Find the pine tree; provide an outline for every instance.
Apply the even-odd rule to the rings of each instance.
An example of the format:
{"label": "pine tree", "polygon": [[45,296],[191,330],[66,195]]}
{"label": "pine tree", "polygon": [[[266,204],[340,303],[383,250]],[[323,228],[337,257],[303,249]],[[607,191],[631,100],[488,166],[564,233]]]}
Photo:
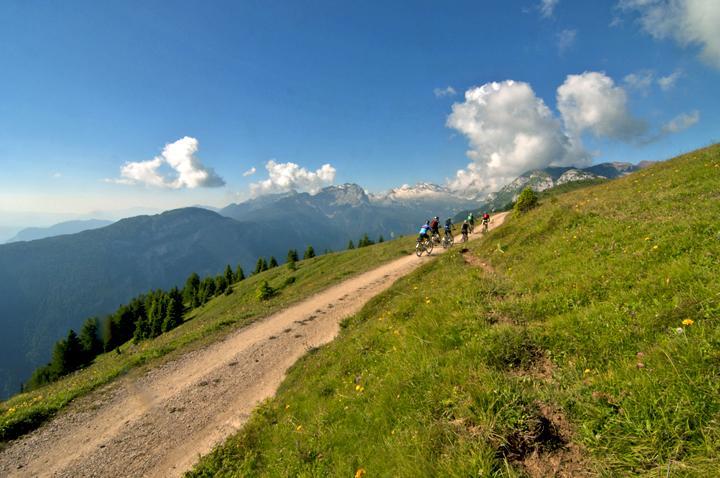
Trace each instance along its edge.
{"label": "pine tree", "polygon": [[234,275],[231,266],[228,264],[225,269],[224,274],[225,279],[227,284],[229,285],[234,283]]}
{"label": "pine tree", "polygon": [[244,280],[245,278],[244,272],[240,264],[238,264],[236,269],[235,276],[234,275],[235,282],[238,282]]}
{"label": "pine tree", "polygon": [[295,249],[291,249],[288,251],[287,258],[287,262],[297,262],[299,259],[298,251]]}
{"label": "pine tree", "polygon": [[200,283],[200,279],[197,273],[193,272],[186,281],[185,286],[183,290],[183,297],[186,303],[191,307],[196,307],[198,303],[197,296]]}
{"label": "pine tree", "polygon": [[358,248],[366,247],[374,244],[373,240],[372,242],[369,238],[367,233],[363,235],[363,236],[358,243]]}
{"label": "pine tree", "polygon": [[215,278],[215,295],[219,295],[225,292],[225,290],[228,286],[228,284],[225,278],[226,277],[222,275]]}
{"label": "pine tree", "polygon": [[265,262],[264,258],[260,257],[259,257],[256,263],[255,270],[254,268],[253,274],[258,274],[264,270],[263,267],[263,266]]}
{"label": "pine tree", "polygon": [[384,238],[382,234],[381,234],[378,239],[378,243],[382,243],[384,242]]}
{"label": "pine tree", "polygon": [[349,242],[347,248],[348,250],[355,249],[355,246],[352,240],[349,240]]}
{"label": "pine tree", "polygon": [[79,339],[83,353],[83,358],[82,362],[85,364],[89,363],[98,355],[102,352],[102,343],[99,337],[99,323],[98,319],[93,317],[86,320],[82,327],[79,335]]}
{"label": "pine tree", "polygon": [[172,289],[168,295],[168,305],[165,318],[162,325],[162,332],[168,332],[181,324],[183,320],[183,308],[182,297],[177,289]]}
{"label": "pine tree", "polygon": [[55,346],[52,359],[51,366],[52,373],[57,377],[63,376],[76,370],[83,364],[83,352],[81,344],[75,332],[71,329],[68,334],[66,339],[58,341]]}
{"label": "pine tree", "polygon": [[305,251],[304,253],[303,260],[308,259],[315,257],[315,253],[313,248],[310,244]]}
{"label": "pine tree", "polygon": [[268,269],[270,269],[274,268],[278,266],[278,263],[274,256],[271,256],[270,259],[268,266]]}

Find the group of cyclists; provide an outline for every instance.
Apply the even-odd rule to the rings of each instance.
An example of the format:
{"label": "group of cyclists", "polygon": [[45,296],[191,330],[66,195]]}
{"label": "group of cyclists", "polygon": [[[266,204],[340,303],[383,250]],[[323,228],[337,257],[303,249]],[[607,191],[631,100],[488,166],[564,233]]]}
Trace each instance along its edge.
{"label": "group of cyclists", "polygon": [[[440,218],[436,216],[420,227],[418,242],[425,240],[430,239],[431,235],[438,238],[440,237],[439,232]],[[475,223],[475,217],[471,211],[461,225],[461,231],[464,241],[467,240],[467,236],[473,231]],[[453,223],[451,218],[447,218],[444,227],[445,239],[452,241],[452,229]],[[486,231],[490,220],[489,214],[486,211],[482,216],[483,231]]]}

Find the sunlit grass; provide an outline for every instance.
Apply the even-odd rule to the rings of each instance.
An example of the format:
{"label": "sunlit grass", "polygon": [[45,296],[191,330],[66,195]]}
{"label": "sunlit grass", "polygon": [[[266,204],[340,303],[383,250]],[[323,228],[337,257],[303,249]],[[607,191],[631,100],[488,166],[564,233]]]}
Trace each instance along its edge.
{"label": "sunlit grass", "polygon": [[618,180],[544,199],[540,207],[489,234],[486,240],[469,243],[470,253],[492,264],[498,273],[492,276],[466,262],[457,249],[399,282],[345,323],[340,338],[303,358],[293,367],[276,397],[261,406],[242,430],[201,462],[192,476],[352,476],[361,468],[370,476],[523,476],[522,451],[550,455],[559,444],[539,441],[518,444],[518,437],[528,436],[544,405],[562,412],[572,429],[567,439],[580,450],[580,468],[601,476],[715,476],[720,466],[720,204],[720,147],[713,145]]}

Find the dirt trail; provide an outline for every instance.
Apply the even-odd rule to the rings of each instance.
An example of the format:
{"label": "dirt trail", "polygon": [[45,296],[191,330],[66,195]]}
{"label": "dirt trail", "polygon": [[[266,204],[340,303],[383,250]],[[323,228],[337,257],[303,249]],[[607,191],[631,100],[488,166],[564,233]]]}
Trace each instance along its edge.
{"label": "dirt trail", "polygon": [[[125,476],[167,477],[180,476],[215,445],[240,428],[258,403],[274,394],[284,377],[286,370],[309,349],[329,342],[337,335],[340,321],[358,311],[373,297],[390,287],[397,279],[410,273],[431,258],[411,256],[401,258],[338,284],[282,311],[229,334],[226,338],[202,349],[193,351],[148,372],[138,379],[122,379],[76,401],[63,413],[34,432],[12,443],[0,453],[0,476],[110,477]],[[494,215],[491,229],[502,224],[506,214]],[[481,234],[474,234],[471,239],[480,238]]]}

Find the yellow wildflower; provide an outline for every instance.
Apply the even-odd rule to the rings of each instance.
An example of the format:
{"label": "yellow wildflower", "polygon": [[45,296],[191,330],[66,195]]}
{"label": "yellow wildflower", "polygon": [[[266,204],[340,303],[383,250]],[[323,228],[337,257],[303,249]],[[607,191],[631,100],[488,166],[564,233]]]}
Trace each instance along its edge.
{"label": "yellow wildflower", "polygon": [[363,478],[366,474],[366,472],[364,468],[360,468],[356,471],[355,476],[355,478]]}
{"label": "yellow wildflower", "polygon": [[426,299],[425,303],[428,304],[429,304],[432,302],[428,299]]}
{"label": "yellow wildflower", "polygon": [[585,369],[583,373],[586,374],[588,374],[592,371],[589,369]]}
{"label": "yellow wildflower", "polygon": [[302,429],[302,425],[298,425],[296,428],[296,431],[301,431]]}
{"label": "yellow wildflower", "polygon": [[653,250],[657,250],[659,246],[658,245],[654,245],[653,248]]}
{"label": "yellow wildflower", "polygon": [[285,407],[286,410],[290,408],[290,405],[288,404],[286,404]]}
{"label": "yellow wildflower", "polygon": [[690,319],[686,319],[682,321],[682,324],[685,326],[690,326],[694,324],[694,320]]}
{"label": "yellow wildflower", "polygon": [[646,236],[644,240],[646,241],[650,240],[650,239],[649,235],[647,238]]}

